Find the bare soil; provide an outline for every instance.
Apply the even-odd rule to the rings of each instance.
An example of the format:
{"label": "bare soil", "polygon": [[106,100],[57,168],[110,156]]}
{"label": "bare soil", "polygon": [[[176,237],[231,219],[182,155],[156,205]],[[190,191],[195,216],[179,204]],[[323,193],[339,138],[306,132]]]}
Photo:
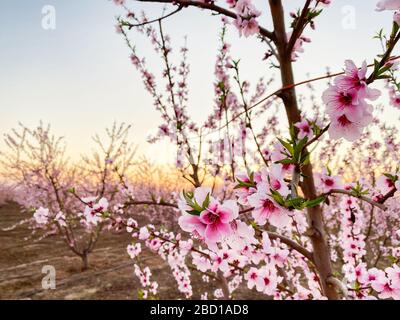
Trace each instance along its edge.
{"label": "bare soil", "polygon": [[[140,284],[133,272],[133,262],[126,253],[126,247],[130,240],[130,236],[125,231],[118,234],[106,233],[102,235],[94,251],[89,257],[89,269],[81,272],[81,259],[72,253],[58,236],[51,236],[37,242],[26,238],[30,237],[31,232],[26,225],[19,226],[12,230],[7,231],[3,230],[26,218],[26,214],[22,213],[19,206],[14,203],[7,203],[0,206],[0,299],[137,299]],[[151,268],[153,275],[152,279],[160,284],[158,298],[163,299],[184,299],[183,295],[177,291],[176,283],[171,274],[169,266],[159,257],[146,249],[141,255],[141,261]],[[206,291],[210,293],[217,287],[217,283],[204,284],[197,272],[193,272],[192,283],[194,294],[193,299],[200,299],[200,294]],[[56,270],[56,289],[42,290],[43,273],[41,268],[46,265],[53,265]],[[255,292],[251,293],[245,288],[240,288],[235,294],[236,298],[259,298]]]}

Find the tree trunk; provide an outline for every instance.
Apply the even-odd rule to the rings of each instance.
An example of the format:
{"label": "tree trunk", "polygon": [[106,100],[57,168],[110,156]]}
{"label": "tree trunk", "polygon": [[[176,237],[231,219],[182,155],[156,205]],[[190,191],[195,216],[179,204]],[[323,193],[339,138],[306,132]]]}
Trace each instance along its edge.
{"label": "tree trunk", "polygon": [[226,279],[223,274],[223,272],[219,270],[217,273],[218,278],[221,285],[221,289],[223,293],[224,299],[225,300],[230,300],[230,293],[228,284]]}
{"label": "tree trunk", "polygon": [[88,254],[85,251],[81,256],[82,262],[82,269],[80,270],[85,271],[89,268]]}
{"label": "tree trunk", "polygon": [[[338,294],[335,289],[327,280],[332,274],[332,269],[329,248],[325,239],[323,223],[323,214],[321,206],[312,207],[307,209],[308,219],[310,230],[310,236],[313,247],[313,255],[316,268],[318,272],[323,293],[330,299],[339,299]],[[284,16],[284,11],[281,0],[269,0],[270,4],[273,21],[276,40],[275,42],[277,47],[280,65],[282,87],[286,87],[294,84],[294,78],[291,57],[291,52],[287,52],[287,40]],[[301,120],[301,114],[298,107],[295,89],[293,88],[284,91],[280,95],[285,107],[289,125],[292,125]],[[316,191],[314,182],[312,164],[302,167],[302,172],[305,177],[301,185],[305,198],[310,199],[316,198]]]}

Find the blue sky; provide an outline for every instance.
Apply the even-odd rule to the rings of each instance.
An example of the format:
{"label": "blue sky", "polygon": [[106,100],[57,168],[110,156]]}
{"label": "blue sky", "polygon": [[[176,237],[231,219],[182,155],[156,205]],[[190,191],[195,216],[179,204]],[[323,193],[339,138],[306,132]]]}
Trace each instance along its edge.
{"label": "blue sky", "polygon": [[[120,10],[109,0],[29,0],[2,0],[0,4],[0,71],[0,134],[7,132],[20,121],[29,126],[34,126],[41,120],[51,123],[55,133],[66,136],[71,154],[75,155],[86,151],[91,142],[90,137],[115,121],[129,122],[134,126],[132,138],[139,145],[141,150],[155,159],[159,158],[155,151],[166,152],[169,146],[148,147],[145,139],[148,134],[155,131],[160,122],[158,114],[153,109],[151,100],[144,90],[140,78],[129,62],[129,52],[120,36],[115,33],[115,17]],[[350,58],[359,63],[364,59],[371,61],[380,48],[377,42],[371,38],[382,26],[388,30],[391,24],[391,12],[378,13],[374,11],[377,0],[333,0],[333,4],[317,19],[317,31],[307,31],[306,35],[312,38],[312,43],[305,46],[306,51],[295,65],[296,81],[323,74],[327,65],[333,70],[341,70],[345,59]],[[178,48],[182,45],[184,36],[188,35],[189,59],[192,71],[190,79],[191,98],[189,110],[196,120],[203,120],[212,107],[213,93],[212,85],[214,64],[218,42],[219,18],[213,17],[207,12],[194,9],[187,9],[165,23],[165,28]],[[268,78],[271,71],[261,60],[265,49],[256,39],[239,38],[235,29],[231,27],[228,40],[233,44],[232,57],[240,57],[243,71],[243,78],[254,81],[263,76]],[[44,30],[41,25],[43,5],[53,5],[56,10],[56,30]],[[159,60],[151,51],[145,38],[135,37],[135,42],[140,53],[146,57],[152,67],[159,71]],[[150,17],[157,17],[162,10],[162,5],[137,4],[131,0],[134,9],[145,8]],[[355,8],[355,29],[343,29],[344,10]],[[265,12],[259,21],[266,26],[271,26],[271,18],[266,14],[267,0],[253,0],[254,4]],[[302,0],[287,0],[289,10],[300,7]]]}

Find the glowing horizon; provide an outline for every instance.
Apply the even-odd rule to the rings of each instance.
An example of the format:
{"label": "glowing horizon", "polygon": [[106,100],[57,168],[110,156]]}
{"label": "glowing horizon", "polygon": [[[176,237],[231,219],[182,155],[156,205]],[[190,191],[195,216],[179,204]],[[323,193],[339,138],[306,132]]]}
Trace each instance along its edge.
{"label": "glowing horizon", "polygon": [[[131,123],[133,127],[132,138],[138,144],[140,153],[161,164],[171,162],[172,147],[165,142],[150,146],[145,140],[149,133],[154,133],[161,122],[159,115],[154,109],[151,99],[145,91],[140,78],[129,59],[129,51],[120,35],[115,32],[115,17],[120,10],[110,1],[86,0],[79,3],[68,3],[58,0],[48,1],[38,0],[29,2],[6,0],[0,6],[0,14],[4,27],[0,35],[0,41],[4,49],[0,53],[3,76],[0,80],[0,89],[2,116],[0,122],[1,134],[7,133],[20,121],[29,127],[36,126],[40,120],[51,124],[55,134],[66,137],[70,156],[75,159],[81,154],[91,150],[91,136],[102,131],[114,121]],[[342,69],[344,60],[350,58],[359,63],[366,58],[371,61],[380,50],[379,43],[371,38],[382,24],[389,28],[392,18],[389,12],[379,13],[374,11],[376,0],[363,1],[362,5],[357,0],[336,0],[317,20],[317,30],[306,32],[313,42],[305,45],[305,52],[295,65],[296,77],[298,81],[323,74],[328,64],[333,72]],[[171,35],[175,50],[182,45],[184,36],[188,34],[189,60],[192,72],[190,78],[190,114],[199,122],[205,120],[206,110],[211,111],[213,103],[213,72],[218,43],[219,18],[197,10],[188,9],[165,23],[165,30]],[[256,39],[239,38],[234,28],[229,28],[228,42],[232,43],[232,56],[242,58],[243,77],[250,80],[253,85],[260,76],[267,78],[273,73],[261,59],[265,50]],[[56,10],[56,30],[44,30],[41,25],[42,7],[51,4]],[[152,69],[159,71],[159,58],[155,58],[145,38],[135,37],[138,50],[142,55],[146,56]],[[355,7],[356,29],[347,29],[342,26],[347,6]],[[145,8],[150,17],[158,17],[163,9],[160,5],[137,4],[137,8]],[[265,26],[270,26],[269,16],[264,13]],[[295,0],[290,9],[296,9],[301,1]],[[278,89],[280,84],[276,83],[267,92]],[[318,84],[316,89],[321,90],[324,84]],[[261,5],[262,1],[254,1],[255,5]],[[388,113],[388,120],[395,117]],[[343,45],[347,50],[340,50]],[[0,149],[4,146],[1,140]],[[20,10],[23,2],[24,10]]]}

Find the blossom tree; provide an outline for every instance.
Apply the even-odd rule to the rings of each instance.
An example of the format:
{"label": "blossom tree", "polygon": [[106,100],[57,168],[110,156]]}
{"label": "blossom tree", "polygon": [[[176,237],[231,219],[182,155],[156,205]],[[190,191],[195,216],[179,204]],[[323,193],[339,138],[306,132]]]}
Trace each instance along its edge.
{"label": "blossom tree", "polygon": [[[397,226],[397,221],[376,228],[372,226],[375,209],[388,219],[393,215],[381,212],[396,212],[399,200],[392,199],[399,184],[397,169],[376,179],[376,171],[367,179],[345,182],[343,177],[333,175],[329,167],[315,173],[310,149],[328,133],[330,139],[323,148],[327,153],[320,152],[322,157],[334,159],[334,151],[340,149],[340,138],[355,143],[361,148],[371,135],[369,128],[379,124],[373,105],[382,93],[373,86],[379,80],[388,82],[391,103],[397,108],[398,83],[395,75],[396,65],[392,53],[400,37],[398,22],[399,1],[378,1],[376,10],[395,10],[392,30],[387,37],[381,31],[378,35],[384,50],[370,66],[365,61],[360,67],[350,60],[345,61],[345,71],[338,74],[331,74],[300,83],[295,83],[292,65],[304,51],[303,45],[311,40],[304,35],[306,28],[315,28],[315,20],[332,1],[307,0],[297,13],[291,13],[290,30],[286,29],[284,7],[281,0],[268,0],[274,30],[262,27],[259,22],[261,13],[250,0],[227,1],[143,0],[138,2],[169,3],[177,8],[157,19],[148,19],[145,14],[138,15],[128,7],[128,1],[114,1],[126,10],[126,16],[119,18],[117,31],[122,33],[132,52],[132,62],[141,73],[146,87],[167,124],[160,126],[159,138],[165,136],[176,141],[179,150],[184,150],[192,170],[194,192],[183,192],[178,205],[183,214],[179,221],[181,228],[207,247],[202,259],[193,252],[193,257],[199,270],[204,271],[210,269],[225,278],[243,275],[249,287],[277,298],[320,298],[337,299],[341,296],[355,298],[372,298],[374,290],[382,298],[399,298],[398,268],[396,264],[383,271],[366,264],[366,231],[368,236],[389,233],[388,227]],[[221,37],[222,43],[216,66],[216,110],[201,130],[191,123],[186,111],[188,66],[185,59],[178,68],[170,62],[171,51],[170,38],[163,31],[162,22],[188,7],[197,7],[222,16],[224,27]],[[239,78],[239,62],[232,59],[224,35],[229,24],[233,25],[243,37],[256,36],[269,47],[265,59],[276,59],[272,63],[279,68],[282,88],[263,98],[266,84],[261,80],[253,99],[247,99],[249,84]],[[229,169],[204,170],[204,175],[219,176],[223,184],[221,197],[227,199],[220,203],[212,194],[216,188],[199,187],[206,181],[198,179],[200,153],[196,158],[188,137],[192,132],[204,140],[204,128],[219,131],[224,128],[228,133],[228,147],[216,148],[217,152],[228,150],[230,157]],[[164,103],[162,94],[158,93],[155,78],[130,42],[128,34],[133,28],[148,36],[165,63],[163,74],[167,80],[166,91],[170,96]],[[272,137],[273,149],[268,150],[265,134],[256,134],[253,126],[255,106],[264,110],[274,106],[284,105],[289,125],[289,139]],[[303,110],[295,88],[318,80],[334,78],[322,95],[325,110],[314,107],[315,117],[311,119],[303,117],[310,111]],[[249,134],[253,136],[259,158],[266,167],[252,172],[246,159],[248,149],[244,148],[239,152],[233,152],[235,143]],[[382,124],[380,130],[387,133],[386,143],[396,146],[392,129]],[[245,174],[237,173],[240,168],[234,158],[239,154],[244,157]],[[393,164],[398,159],[397,150],[390,150],[391,159],[379,158],[384,162]],[[338,253],[343,256],[341,272],[334,269]],[[391,244],[378,245],[378,251],[398,244],[394,237]],[[239,138],[235,141],[229,130],[230,126],[239,132]],[[378,153],[379,142],[368,146]],[[369,164],[382,165],[369,155]],[[338,174],[347,174],[339,162]],[[138,238],[147,239],[155,236],[154,232]],[[269,128],[278,120],[267,119]],[[339,227],[336,239],[330,232]],[[307,288],[300,283],[303,278],[308,280]],[[231,84],[237,84],[239,93],[235,92]],[[396,237],[398,227],[394,227],[392,236]],[[297,272],[297,266],[304,270],[302,275]],[[182,51],[184,59],[188,49],[184,47]],[[367,222],[367,211],[372,218]],[[326,223],[330,218],[335,223]],[[291,267],[283,264],[290,261]],[[281,231],[281,235],[270,230]],[[175,73],[184,80],[178,80]],[[173,112],[171,118],[168,108]]]}
{"label": "blossom tree", "polygon": [[[118,197],[120,188],[120,176],[126,174],[132,168],[135,149],[133,145],[127,142],[130,126],[114,124],[107,132],[108,141],[96,135],[94,141],[98,147],[91,156],[83,156],[80,164],[74,164],[65,156],[66,146],[63,138],[52,135],[50,126],[46,126],[41,123],[38,127],[32,130],[22,125],[5,136],[5,143],[8,148],[1,153],[1,163],[4,170],[4,175],[12,185],[14,190],[13,200],[20,204],[29,216],[21,222],[30,226],[33,231],[32,236],[37,235],[37,242],[45,237],[57,235],[61,236],[70,250],[81,258],[83,271],[88,268],[88,256],[93,251],[102,231],[115,228],[113,222],[107,218],[112,205],[121,201]],[[87,195],[84,206],[75,196],[76,192]]]}
{"label": "blossom tree", "polygon": [[[201,298],[233,298],[237,289],[243,286],[275,299],[400,299],[400,239],[398,210],[400,181],[398,164],[399,154],[398,129],[385,123],[382,116],[385,108],[398,108],[400,86],[396,76],[396,57],[393,53],[400,38],[399,21],[400,0],[378,1],[377,10],[394,10],[394,17],[390,33],[380,31],[375,37],[382,47],[375,60],[358,65],[349,59],[344,62],[344,71],[295,83],[293,66],[300,58],[309,39],[305,34],[306,30],[315,28],[319,17],[329,6],[331,0],[305,0],[301,8],[287,17],[281,0],[264,1],[269,10],[273,29],[269,30],[260,24],[262,13],[252,0],[114,0],[124,13],[118,18],[117,31],[123,37],[130,51],[132,63],[141,75],[145,87],[162,119],[156,135],[150,137],[149,143],[165,138],[176,145],[178,170],[189,185],[179,192],[171,192],[170,197],[154,196],[150,199],[140,198],[146,195],[135,190],[126,175],[120,173],[121,190],[114,195],[118,203],[107,211],[106,218],[115,226],[125,228],[133,237],[126,251],[135,262],[135,275],[141,280],[141,298],[152,298],[158,294],[158,283],[140,258],[143,244],[167,262],[180,292],[187,298],[193,297],[195,285],[192,281],[192,273],[197,273],[216,290],[201,293]],[[196,7],[222,17],[220,40],[215,67],[214,105],[206,122],[200,126],[189,117],[188,50],[186,44],[180,51],[180,64],[174,65],[172,39],[164,30],[164,21],[184,12],[187,7]],[[268,87],[276,78],[260,79],[253,90],[249,81],[242,79],[240,59],[236,59],[225,36],[233,27],[241,37],[256,37],[266,49],[264,60],[279,72],[280,88],[268,94]],[[137,206],[171,208],[179,212],[178,231],[151,223],[141,225],[125,212]],[[156,77],[130,36],[136,31],[148,37],[162,63],[161,77]],[[169,4],[174,9],[154,19],[133,10],[136,2]],[[104,207],[86,196],[86,190],[75,189],[73,196],[91,212]],[[329,81],[320,99],[316,98],[313,83],[324,80]],[[378,90],[379,82],[386,85],[391,106],[381,103],[382,90]],[[288,124],[283,129],[276,114],[284,108]],[[302,85],[308,88],[311,94],[307,97],[297,92]],[[287,18],[291,18],[290,28],[286,27]],[[97,196],[107,194],[91,190]]]}

